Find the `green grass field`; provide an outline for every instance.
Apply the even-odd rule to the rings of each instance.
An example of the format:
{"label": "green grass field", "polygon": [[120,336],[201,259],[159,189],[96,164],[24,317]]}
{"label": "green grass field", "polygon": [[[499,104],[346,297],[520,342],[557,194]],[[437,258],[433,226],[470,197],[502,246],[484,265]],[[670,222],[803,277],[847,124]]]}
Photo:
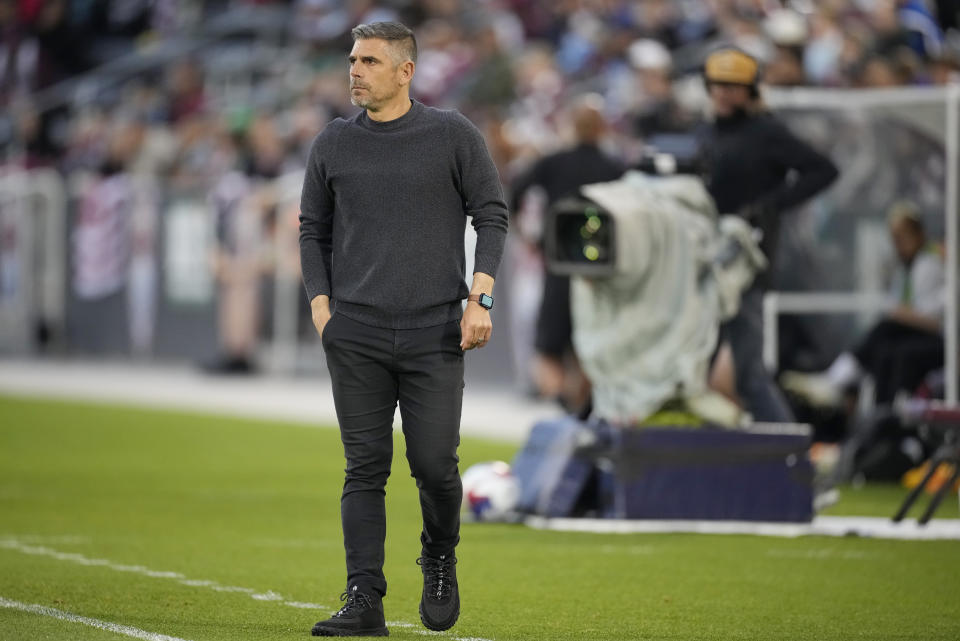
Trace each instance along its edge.
{"label": "green grass field", "polygon": [[[0,600],[47,606],[65,612],[193,641],[306,639],[313,623],[335,609],[345,581],[338,512],[343,463],[337,431],[305,426],[103,406],[0,398]],[[460,622],[442,638],[525,639],[827,640],[960,639],[960,542],[907,542],[809,537],[800,539],[693,535],[601,535],[545,532],[511,525],[464,524],[458,556],[463,608]],[[399,442],[394,473],[388,486],[387,597],[384,601],[392,638],[423,639],[417,612],[420,588],[418,503]],[[119,633],[0,606],[0,640],[9,641],[48,639],[125,639]],[[833,514],[891,514],[903,492],[893,486],[845,491]],[[461,448],[463,468],[481,460],[512,458],[516,446],[465,438]],[[957,518],[956,498],[947,500],[937,516]]]}

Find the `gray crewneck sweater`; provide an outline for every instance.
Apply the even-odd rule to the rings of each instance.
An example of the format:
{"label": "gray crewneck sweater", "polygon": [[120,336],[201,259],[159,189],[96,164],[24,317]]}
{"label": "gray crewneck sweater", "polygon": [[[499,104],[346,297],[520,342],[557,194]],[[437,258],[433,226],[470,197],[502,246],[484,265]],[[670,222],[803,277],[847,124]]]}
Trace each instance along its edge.
{"label": "gray crewneck sweater", "polygon": [[479,130],[460,113],[427,107],[413,100],[410,110],[400,118],[386,122],[373,121],[364,110],[349,120],[335,118],[314,140],[307,166],[301,200],[300,248],[303,279],[309,301],[324,293],[332,298],[337,313],[370,325],[400,329],[426,327],[461,318],[461,301],[470,293],[465,282],[464,229],[468,215],[477,234],[475,270],[495,277],[502,255],[507,229],[507,212],[498,175]]}

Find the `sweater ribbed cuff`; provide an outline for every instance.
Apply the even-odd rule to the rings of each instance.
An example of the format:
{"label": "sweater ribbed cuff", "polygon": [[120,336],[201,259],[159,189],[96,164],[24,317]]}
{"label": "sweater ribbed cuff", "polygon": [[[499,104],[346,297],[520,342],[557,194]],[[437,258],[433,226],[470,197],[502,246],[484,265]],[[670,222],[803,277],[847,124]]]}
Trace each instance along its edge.
{"label": "sweater ribbed cuff", "polygon": [[495,278],[500,262],[500,257],[495,255],[487,254],[475,254],[474,268],[474,272],[478,272],[483,273]]}
{"label": "sweater ribbed cuff", "polygon": [[311,282],[304,281],[304,284],[308,300],[308,302],[312,302],[314,298],[320,295],[326,295],[332,298],[330,288],[328,284]]}

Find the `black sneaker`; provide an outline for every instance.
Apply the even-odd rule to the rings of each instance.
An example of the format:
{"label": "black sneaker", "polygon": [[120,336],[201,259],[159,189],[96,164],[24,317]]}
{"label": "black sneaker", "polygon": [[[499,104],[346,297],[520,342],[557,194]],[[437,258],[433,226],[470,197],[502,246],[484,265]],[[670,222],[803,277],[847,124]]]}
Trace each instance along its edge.
{"label": "black sneaker", "polygon": [[336,613],[327,620],[316,623],[313,627],[311,632],[312,636],[388,636],[389,632],[385,624],[382,602],[379,598],[359,591],[357,586],[353,586],[348,592],[344,592],[341,596],[341,601],[346,601],[345,605]]}
{"label": "black sneaker", "polygon": [[447,555],[434,558],[425,555],[417,559],[417,563],[421,566],[424,580],[423,592],[419,610],[422,623],[429,629],[435,631],[444,631],[452,627],[458,619],[460,606],[459,596],[455,565],[457,561],[455,556]]}

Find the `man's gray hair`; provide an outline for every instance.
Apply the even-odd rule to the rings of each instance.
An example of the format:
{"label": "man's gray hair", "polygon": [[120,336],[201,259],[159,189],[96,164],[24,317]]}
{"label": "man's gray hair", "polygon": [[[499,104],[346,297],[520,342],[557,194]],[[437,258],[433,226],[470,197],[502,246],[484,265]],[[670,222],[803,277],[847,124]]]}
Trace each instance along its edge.
{"label": "man's gray hair", "polygon": [[403,24],[396,22],[377,22],[357,25],[350,31],[354,41],[365,39],[381,39],[387,41],[399,55],[395,61],[399,64],[408,60],[416,63],[417,57],[417,44],[413,31]]}

